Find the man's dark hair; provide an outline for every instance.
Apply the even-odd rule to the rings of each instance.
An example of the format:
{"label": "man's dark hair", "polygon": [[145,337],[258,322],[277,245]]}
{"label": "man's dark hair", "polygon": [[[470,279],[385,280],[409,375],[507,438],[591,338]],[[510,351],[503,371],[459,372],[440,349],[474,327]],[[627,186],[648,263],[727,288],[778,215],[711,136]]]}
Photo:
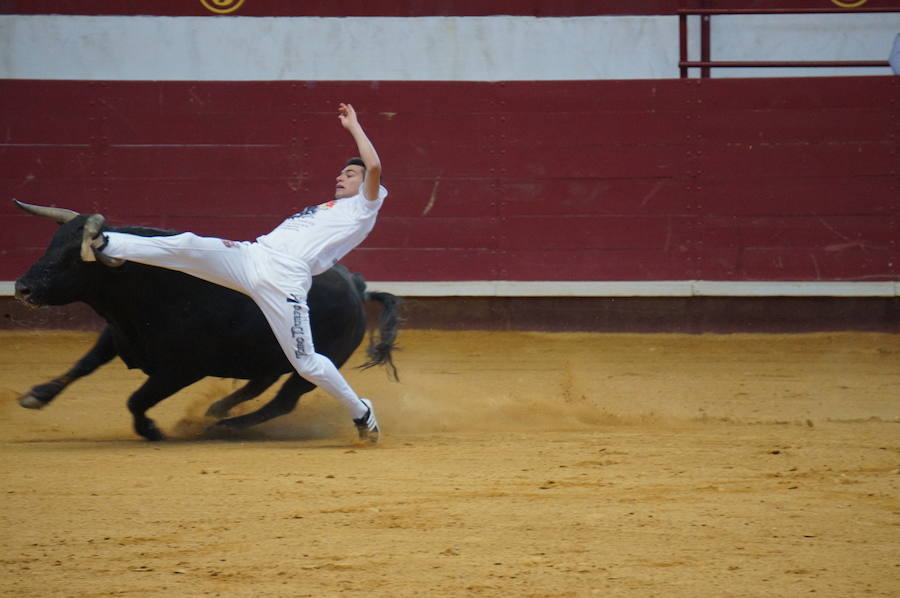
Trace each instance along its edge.
{"label": "man's dark hair", "polygon": [[362,167],[363,173],[363,177],[365,177],[367,170],[366,166],[362,159],[358,157],[354,157],[349,159],[345,165],[346,166],[356,165]]}
{"label": "man's dark hair", "polygon": [[364,174],[366,170],[366,166],[362,159],[358,157],[354,157],[349,159],[344,167],[354,165],[359,166],[363,168]]}

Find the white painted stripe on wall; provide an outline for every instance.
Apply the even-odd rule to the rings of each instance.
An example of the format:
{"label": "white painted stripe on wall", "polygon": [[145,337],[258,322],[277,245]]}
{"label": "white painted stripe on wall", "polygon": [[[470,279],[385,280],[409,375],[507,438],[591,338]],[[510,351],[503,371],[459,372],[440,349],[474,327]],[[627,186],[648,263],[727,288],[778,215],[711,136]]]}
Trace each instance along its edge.
{"label": "white painted stripe on wall", "polygon": [[[678,77],[678,21],[676,16],[608,16],[548,18],[505,16],[479,17],[357,17],[338,18],[294,17],[202,17],[0,15],[0,78],[99,80],[416,80],[483,81],[516,80],[652,79]],[[712,58],[718,60],[887,60],[900,25],[900,12],[887,14],[715,16],[712,21]],[[890,67],[857,69],[715,69],[714,76],[732,77],[891,74]],[[699,17],[689,18],[690,58],[699,58]]]}
{"label": "white painted stripe on wall", "polygon": [[404,296],[483,296],[532,297],[555,296],[600,296],[617,297],[640,296],[691,296],[692,281],[472,281],[450,282],[389,282],[367,281],[368,289],[385,291]]}
{"label": "white painted stripe on wall", "polygon": [[0,78],[111,80],[449,80],[459,81],[677,78],[677,16],[638,16],[557,18],[505,17],[330,18],[162,17],[101,17],[46,15],[0,15]]}
{"label": "white painted stripe on wall", "polygon": [[804,296],[853,297],[888,297],[897,296],[898,286],[894,281],[876,282],[798,282],[714,281],[693,281],[693,296],[742,296],[746,297],[761,296],[799,297]]}
{"label": "white painted stripe on wall", "polygon": [[[759,297],[900,297],[900,282],[889,281],[877,282],[707,281],[676,280],[672,281],[439,281],[423,282],[367,281],[369,290],[389,292],[401,296],[426,297],[477,296],[510,297]],[[14,296],[14,281],[0,281],[0,296]]]}
{"label": "white painted stripe on wall", "polygon": [[698,297],[702,296],[739,297],[900,297],[900,282],[796,282],[696,281],[685,280],[681,281],[473,281],[447,282],[407,282],[367,281],[368,289],[390,292],[402,296],[434,297],[457,296],[546,297]]}

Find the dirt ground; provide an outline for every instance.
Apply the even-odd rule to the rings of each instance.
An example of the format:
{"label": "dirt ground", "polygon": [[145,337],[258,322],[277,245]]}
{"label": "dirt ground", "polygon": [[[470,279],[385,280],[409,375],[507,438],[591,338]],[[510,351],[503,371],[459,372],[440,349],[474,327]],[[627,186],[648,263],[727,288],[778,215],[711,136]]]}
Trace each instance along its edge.
{"label": "dirt ground", "polygon": [[176,395],[150,412],[172,440],[153,444],[136,438],[123,402],[145,377],[116,361],[76,384],[42,412],[22,409],[15,403],[20,392],[66,370],[93,342],[93,333],[0,332],[0,593],[4,596],[285,596],[478,596],[892,597],[900,595],[900,336],[850,333],[802,335],[625,335],[419,331],[403,332],[399,385],[377,370],[346,370],[353,385],[375,400],[386,439],[376,448],[355,446],[352,426],[337,405],[315,392],[294,413],[247,433],[213,440],[198,435],[205,406],[237,386],[230,380],[207,380]]}

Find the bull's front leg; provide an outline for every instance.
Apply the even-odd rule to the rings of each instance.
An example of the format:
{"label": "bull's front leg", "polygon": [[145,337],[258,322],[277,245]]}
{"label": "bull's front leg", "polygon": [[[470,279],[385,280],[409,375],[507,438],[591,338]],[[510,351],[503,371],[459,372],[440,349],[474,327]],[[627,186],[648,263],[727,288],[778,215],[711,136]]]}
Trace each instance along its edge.
{"label": "bull's front leg", "polygon": [[174,377],[170,375],[151,375],[139,389],[128,398],[127,406],[133,417],[134,432],[147,439],[153,441],[165,440],[165,436],[159,429],[153,420],[146,416],[146,411],[181,389],[199,380],[204,376],[182,377]]}
{"label": "bull's front leg", "polygon": [[46,383],[34,386],[25,394],[19,398],[19,404],[23,407],[31,409],[40,409],[46,406],[67,387],[76,380],[92,373],[101,366],[107,363],[115,357],[117,353],[110,328],[106,327],[93,347],[66,373]]}

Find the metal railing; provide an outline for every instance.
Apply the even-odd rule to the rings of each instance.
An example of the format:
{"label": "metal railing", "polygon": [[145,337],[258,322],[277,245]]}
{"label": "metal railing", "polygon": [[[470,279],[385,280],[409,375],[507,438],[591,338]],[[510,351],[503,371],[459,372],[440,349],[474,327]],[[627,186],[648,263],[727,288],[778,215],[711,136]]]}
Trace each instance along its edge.
{"label": "metal railing", "polygon": [[[679,66],[681,78],[688,78],[689,68],[700,68],[700,78],[710,78],[710,68],[740,68],[773,67],[787,68],[800,67],[889,67],[888,60],[851,60],[813,61],[721,61],[711,60],[711,16],[719,15],[809,14],[851,14],[900,13],[900,7],[890,8],[817,8],[803,9],[799,8],[787,9],[774,8],[768,9],[679,9]],[[692,61],[688,59],[688,16],[697,15],[701,17],[700,28],[700,60]]]}

